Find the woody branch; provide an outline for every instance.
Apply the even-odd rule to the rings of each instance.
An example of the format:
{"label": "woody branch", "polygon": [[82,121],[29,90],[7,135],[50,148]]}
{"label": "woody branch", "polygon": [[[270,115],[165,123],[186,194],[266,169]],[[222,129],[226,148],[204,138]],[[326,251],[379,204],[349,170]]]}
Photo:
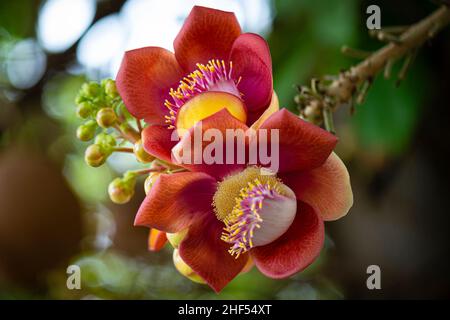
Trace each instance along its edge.
{"label": "woody branch", "polygon": [[[403,77],[415,51],[427,41],[433,37],[442,29],[450,23],[450,7],[445,4],[430,15],[417,23],[405,28],[403,32],[396,36],[387,33],[382,30],[374,34],[381,40],[388,40],[389,43],[377,51],[369,55],[361,62],[336,76],[328,77],[322,80],[316,79],[312,81],[311,87],[302,87],[296,101],[300,108],[300,113],[302,117],[317,123],[325,123],[329,122],[330,113],[334,111],[342,105],[351,104],[355,94],[359,94],[358,103],[361,103],[368,88],[373,79],[379,72],[385,68],[390,68],[394,61],[406,56],[399,78]],[[364,52],[357,50],[353,50],[361,56]],[[386,75],[390,74],[387,70]]]}

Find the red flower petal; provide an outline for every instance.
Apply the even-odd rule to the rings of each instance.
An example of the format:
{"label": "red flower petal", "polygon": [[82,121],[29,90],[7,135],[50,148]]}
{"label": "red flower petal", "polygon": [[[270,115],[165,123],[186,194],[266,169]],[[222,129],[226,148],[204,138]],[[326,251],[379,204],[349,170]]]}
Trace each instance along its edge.
{"label": "red flower petal", "polygon": [[288,277],[302,270],[312,263],[320,253],[324,240],[324,227],[323,222],[314,209],[305,203],[298,201],[297,206],[297,214],[293,223],[286,233],[270,244],[263,246],[251,249],[251,255],[258,269],[267,276],[275,279]]}
{"label": "red flower petal", "polygon": [[[247,33],[239,36],[234,43],[230,55],[230,59],[233,63],[233,78],[238,79],[241,77],[238,87],[239,91],[243,93],[243,99],[250,113],[268,106],[271,101],[273,89],[272,72],[272,65],[269,47],[265,40],[257,34]],[[263,112],[262,110],[259,115]]]}
{"label": "red flower petal", "polygon": [[344,164],[337,155],[333,152],[322,166],[313,170],[304,172],[292,172],[279,176],[296,194],[297,199],[301,200],[314,207],[325,221],[336,220],[346,215],[353,204],[353,195],[348,172]]}
{"label": "red flower petal", "polygon": [[[233,129],[229,132],[238,132],[233,130],[238,130],[244,134],[248,128],[245,124],[233,117],[226,109],[222,110],[200,121],[184,135],[173,151],[177,153],[183,149],[190,150],[191,157],[187,157],[191,164],[181,163],[178,164],[192,171],[206,173],[218,179],[219,179],[233,172],[243,169],[245,166],[245,158],[241,162],[237,157],[237,143],[235,138],[234,143],[234,158],[230,159],[227,165],[227,154],[230,155],[233,149],[227,148],[227,129]],[[214,137],[211,138],[212,141],[203,141],[203,144],[196,144],[195,141],[204,136],[206,131],[213,132],[208,129],[213,129],[222,139],[221,143],[217,145],[217,149],[221,152],[223,156],[218,156],[217,163],[213,163],[206,161],[209,160],[202,155],[207,154],[211,154],[207,151],[212,149],[212,142],[216,141]],[[195,157],[196,153],[201,158],[198,164],[195,163]],[[231,145],[232,141],[231,138],[229,144]],[[244,155],[248,151],[244,150]],[[213,155],[217,155],[214,151]]]}
{"label": "red flower petal", "polygon": [[147,47],[126,52],[116,80],[118,90],[129,112],[136,117],[153,124],[164,124],[165,120],[164,116],[168,114],[168,110],[164,105],[165,99],[169,99],[169,92],[171,87],[177,87],[178,83],[184,74],[177,61],[173,53],[162,48],[156,47]]}
{"label": "red flower petal", "polygon": [[205,64],[212,59],[220,59],[227,60],[234,41],[241,34],[241,29],[234,13],[217,10],[198,6],[194,6],[174,42],[175,55],[180,65],[188,72],[195,70],[197,62]]}
{"label": "red flower petal", "polygon": [[163,173],[152,187],[149,193],[142,203],[135,219],[135,226],[145,226],[154,228],[166,232],[175,233],[181,231],[189,226],[194,215],[199,215],[211,211],[211,207],[213,195],[216,190],[216,181],[211,177],[202,173],[197,173],[185,172],[167,175]]}
{"label": "red flower petal", "polygon": [[148,249],[151,251],[158,251],[162,249],[166,243],[167,241],[166,233],[158,230],[156,229],[151,229],[149,233],[148,242]]}
{"label": "red flower petal", "polygon": [[271,115],[260,127],[260,129],[267,129],[270,143],[270,129],[279,129],[279,172],[299,171],[308,170],[321,166],[330,155],[337,143],[337,138],[328,132],[316,126],[301,119],[297,116],[285,109],[281,110]]}
{"label": "red flower petal", "polygon": [[181,243],[179,248],[179,252],[184,262],[190,266],[193,270],[205,280],[210,287],[219,292],[236,276],[242,271],[248,260],[248,255],[245,254],[236,259],[230,255],[228,251],[230,245],[221,240],[221,235],[224,227],[223,223],[217,220],[213,212],[210,212],[210,215],[204,219],[198,220],[190,227],[187,236]]}
{"label": "red flower petal", "polygon": [[156,157],[167,162],[171,162],[171,152],[172,148],[176,145],[177,141],[171,141],[172,133],[176,134],[173,129],[168,129],[167,126],[154,125],[152,126],[148,126],[143,130],[142,135],[142,139],[143,147],[147,152]]}

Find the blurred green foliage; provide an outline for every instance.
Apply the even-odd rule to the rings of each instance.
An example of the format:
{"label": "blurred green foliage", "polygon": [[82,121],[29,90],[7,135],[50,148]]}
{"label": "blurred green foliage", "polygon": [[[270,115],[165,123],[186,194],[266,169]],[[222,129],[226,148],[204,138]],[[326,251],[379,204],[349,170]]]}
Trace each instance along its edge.
{"label": "blurred green foliage", "polygon": [[6,31],[13,36],[23,38],[32,35],[34,32],[34,20],[38,6],[39,2],[34,0],[19,0],[15,1],[0,1],[0,36],[2,31]]}
{"label": "blurred green foliage", "polygon": [[354,44],[361,26],[359,19],[359,10],[358,1],[354,0],[340,1],[303,1],[287,0],[275,2],[276,16],[272,32],[268,39],[270,44],[274,67],[274,80],[275,88],[280,98],[281,105],[290,109],[294,109],[293,97],[296,91],[295,85],[307,83],[312,76],[321,76],[325,74],[334,74],[348,65],[352,61],[340,54],[340,47],[344,44]]}
{"label": "blurred green foliage", "polygon": [[[357,111],[352,119],[352,122],[356,130],[355,134],[362,148],[371,149],[381,153],[393,156],[401,155],[408,148],[414,135],[414,131],[421,112],[421,106],[424,106],[425,96],[429,89],[429,83],[426,81],[418,81],[418,79],[429,79],[426,70],[423,66],[422,61],[417,61],[410,71],[406,80],[401,83],[400,87],[396,88],[396,77],[387,80],[381,75],[375,80],[363,104],[357,107]],[[394,71],[399,71],[397,67]]]}

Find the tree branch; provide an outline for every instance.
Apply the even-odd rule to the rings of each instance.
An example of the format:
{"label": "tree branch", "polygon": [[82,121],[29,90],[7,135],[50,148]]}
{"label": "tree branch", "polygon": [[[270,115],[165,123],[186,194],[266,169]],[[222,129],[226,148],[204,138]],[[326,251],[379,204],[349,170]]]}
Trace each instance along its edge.
{"label": "tree branch", "polygon": [[[411,26],[398,36],[397,41],[391,42],[377,51],[373,53],[360,63],[334,77],[327,83],[321,82],[310,87],[302,87],[299,95],[296,100],[300,108],[301,116],[314,122],[323,122],[323,118],[318,119],[317,115],[322,114],[322,110],[326,107],[330,108],[334,111],[340,106],[351,102],[359,86],[366,87],[364,84],[370,85],[375,76],[387,66],[390,67],[395,60],[411,54],[428,40],[435,36],[438,32],[450,23],[450,8],[444,5],[426,18]],[[313,115],[316,117],[311,119],[309,115]],[[313,110],[310,108],[319,108],[319,110]]]}

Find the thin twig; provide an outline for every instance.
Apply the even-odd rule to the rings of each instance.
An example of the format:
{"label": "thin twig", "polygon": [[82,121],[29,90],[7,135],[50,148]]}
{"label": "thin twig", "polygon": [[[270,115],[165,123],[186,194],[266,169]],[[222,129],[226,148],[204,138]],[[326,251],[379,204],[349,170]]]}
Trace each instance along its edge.
{"label": "thin twig", "polygon": [[142,124],[140,119],[136,118],[137,127],[140,134],[142,133],[143,129]]}

